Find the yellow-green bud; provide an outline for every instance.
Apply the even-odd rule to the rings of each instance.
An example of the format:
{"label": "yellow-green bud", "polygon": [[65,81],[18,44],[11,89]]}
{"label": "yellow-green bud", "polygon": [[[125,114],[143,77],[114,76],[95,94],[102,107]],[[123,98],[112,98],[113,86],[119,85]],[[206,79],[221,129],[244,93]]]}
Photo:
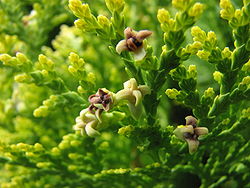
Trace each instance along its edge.
{"label": "yellow-green bud", "polygon": [[44,149],[44,148],[40,143],[36,143],[34,146],[35,151],[43,151]]}
{"label": "yellow-green bud", "polygon": [[45,100],[44,99],[43,104],[44,106],[51,107],[54,105],[54,101],[49,99]]}
{"label": "yellow-green bud", "polygon": [[95,29],[92,25],[88,24],[85,20],[81,19],[78,19],[74,21],[74,24],[76,27],[84,32],[90,32],[95,30]]}
{"label": "yellow-green bud", "polygon": [[31,81],[31,77],[30,77],[26,74],[19,74],[21,75],[16,75],[14,78],[15,81],[21,83],[26,83]]}
{"label": "yellow-green bud", "polygon": [[96,80],[96,77],[94,73],[90,72],[91,73],[88,73],[87,77],[87,81],[88,81],[94,84]]}
{"label": "yellow-green bud", "polygon": [[188,72],[190,77],[195,78],[196,78],[197,74],[197,70],[195,65],[190,65],[188,68]]}
{"label": "yellow-green bud", "polygon": [[[197,41],[195,41],[192,45],[191,43],[191,48],[196,51],[196,50],[198,50],[202,48],[202,43]],[[197,53],[198,52],[196,52],[196,53]]]}
{"label": "yellow-green bud", "polygon": [[36,117],[46,117],[48,115],[49,111],[47,106],[40,106],[40,107],[34,110],[33,115]]}
{"label": "yellow-green bud", "polygon": [[69,60],[73,67],[77,70],[84,70],[85,61],[81,58],[75,53],[71,52],[69,56]]}
{"label": "yellow-green bud", "polygon": [[231,0],[220,0],[220,7],[223,9],[227,9],[232,7],[232,5],[230,1]]}
{"label": "yellow-green bud", "polygon": [[128,126],[122,127],[118,130],[118,134],[123,135],[129,136],[134,129],[133,126],[129,125]]}
{"label": "yellow-green bud", "polygon": [[243,14],[241,10],[240,9],[236,9],[235,12],[235,17],[237,20],[241,20],[241,18]]}
{"label": "yellow-green bud", "polygon": [[125,4],[124,0],[105,0],[106,5],[111,12],[122,12],[124,8]]}
{"label": "yellow-green bud", "polygon": [[232,54],[232,53],[228,47],[225,47],[222,51],[222,57],[225,58],[230,58]]}
{"label": "yellow-green bud", "polygon": [[166,9],[163,8],[158,10],[157,17],[160,23],[164,23],[168,22],[170,18],[170,14],[169,13]]}
{"label": "yellow-green bud", "polygon": [[81,93],[86,93],[87,92],[82,86],[78,86],[77,89],[78,92]]}
{"label": "yellow-green bud", "polygon": [[100,14],[97,18],[98,22],[101,26],[101,27],[105,29],[105,28],[109,28],[109,27],[111,23],[109,19],[105,16],[101,15]]}
{"label": "yellow-green bud", "polygon": [[22,63],[27,63],[25,62],[29,61],[27,57],[23,54],[19,52],[17,52],[16,55],[17,59]]}
{"label": "yellow-green bud", "polygon": [[203,4],[199,3],[195,3],[191,9],[190,9],[188,13],[189,15],[189,16],[198,18],[203,12],[205,7],[204,6]]}
{"label": "yellow-green bud", "polygon": [[90,18],[91,16],[91,12],[89,8],[88,4],[81,4],[83,3],[79,0],[69,0],[69,8],[71,9],[75,16],[79,17],[80,18]]}
{"label": "yellow-green bud", "polygon": [[172,0],[172,4],[175,8],[179,10],[183,10],[183,11],[187,9],[189,6],[191,2],[191,0]]}
{"label": "yellow-green bud", "polygon": [[206,60],[208,60],[209,55],[210,57],[210,52],[202,50],[199,50],[196,55],[201,59]]}
{"label": "yellow-green bud", "polygon": [[52,148],[51,152],[53,156],[58,156],[62,153],[60,151],[57,147],[53,147],[55,148]]}
{"label": "yellow-green bud", "polygon": [[250,85],[250,76],[245,76],[247,77],[244,77],[241,83],[242,84],[248,86]]}
{"label": "yellow-green bud", "polygon": [[25,152],[25,155],[28,157],[34,158],[36,155],[32,152]]}
{"label": "yellow-green bud", "polygon": [[70,65],[68,68],[68,70],[71,74],[75,74],[77,71],[78,70],[74,67]]}
{"label": "yellow-green bud", "polygon": [[222,83],[221,82],[223,75],[221,72],[217,71],[216,70],[213,74],[213,76],[214,80],[218,82],[218,83]]}
{"label": "yellow-green bud", "polygon": [[50,162],[39,162],[35,165],[39,168],[47,168],[52,165],[51,164]]}
{"label": "yellow-green bud", "polygon": [[6,54],[1,54],[0,57],[0,61],[2,61],[4,65],[13,66],[15,65],[13,61],[13,59],[10,55]]}
{"label": "yellow-green bud", "polygon": [[79,61],[79,57],[76,53],[72,52],[71,52],[69,56],[69,61],[73,63],[74,62],[75,62]]}
{"label": "yellow-green bud", "polygon": [[243,71],[250,72],[250,60],[249,58],[248,62],[243,65],[242,70]]}
{"label": "yellow-green bud", "polygon": [[165,93],[170,99],[172,99],[176,100],[178,95],[180,94],[180,91],[179,91],[175,89],[167,89]]}
{"label": "yellow-green bud", "polygon": [[44,77],[48,77],[49,73],[47,70],[43,69],[41,72],[41,73]]}
{"label": "yellow-green bud", "polygon": [[213,98],[215,95],[214,89],[210,87],[208,89],[204,91],[204,97],[207,98]]}
{"label": "yellow-green bud", "polygon": [[81,142],[77,140],[74,140],[70,142],[70,145],[74,147],[79,147],[82,143]]}
{"label": "yellow-green bud", "polygon": [[234,8],[231,2],[229,1],[231,0],[221,0],[220,2],[220,6],[222,9],[220,12],[221,17],[225,19],[230,20],[234,15]]}
{"label": "yellow-green bud", "polygon": [[78,160],[81,156],[79,154],[75,153],[70,153],[69,152],[68,157],[73,160]]}
{"label": "yellow-green bud", "polygon": [[18,143],[16,146],[17,149],[26,150],[29,148],[27,144],[22,143]]}
{"label": "yellow-green bud", "polygon": [[211,31],[209,31],[207,35],[207,39],[213,48],[214,46],[215,48],[215,46],[217,43],[217,39],[215,33]]}
{"label": "yellow-green bud", "polygon": [[54,66],[54,62],[48,59],[45,55],[41,54],[40,54],[38,58],[38,60],[41,65],[45,70],[49,71],[53,70]]}
{"label": "yellow-green bud", "polygon": [[196,41],[203,42],[205,41],[207,37],[206,38],[206,33],[199,27],[198,26],[194,26],[193,28],[192,26],[191,33],[192,37],[193,35],[193,40]]}
{"label": "yellow-green bud", "polygon": [[63,140],[58,146],[61,150],[64,150],[70,147],[70,145],[68,141]]}
{"label": "yellow-green bud", "polygon": [[242,110],[242,118],[246,118],[250,119],[250,108],[249,108]]}

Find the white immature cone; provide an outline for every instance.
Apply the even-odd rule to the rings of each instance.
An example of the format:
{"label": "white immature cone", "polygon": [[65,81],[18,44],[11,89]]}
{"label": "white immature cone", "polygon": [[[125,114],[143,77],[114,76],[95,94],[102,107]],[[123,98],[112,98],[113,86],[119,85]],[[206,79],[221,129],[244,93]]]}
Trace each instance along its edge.
{"label": "white immature cone", "polygon": [[151,91],[149,87],[145,85],[139,85],[138,87],[137,81],[133,78],[129,79],[131,80],[126,81],[123,85],[124,85],[124,89],[121,90],[114,94],[114,103],[117,104],[121,101],[126,100],[127,100],[129,109],[130,109],[132,117],[137,120],[141,116],[142,110],[142,100],[144,96],[151,93]]}
{"label": "white immature cone", "polygon": [[189,153],[192,154],[196,151],[199,145],[199,142],[198,137],[202,135],[208,134],[208,129],[205,127],[197,127],[197,119],[191,116],[188,116],[184,119],[186,119],[186,125],[182,125],[177,127],[174,131],[175,136],[180,139],[187,142],[188,144],[189,149]]}
{"label": "white immature cone", "polygon": [[152,33],[151,31],[147,30],[142,30],[138,32],[136,32],[130,28],[128,26],[124,31],[125,39],[121,40],[116,46],[116,50],[119,55],[122,51],[130,51],[134,52],[134,59],[137,60],[141,60],[145,57],[146,53],[145,48],[143,44],[143,40],[150,36]]}

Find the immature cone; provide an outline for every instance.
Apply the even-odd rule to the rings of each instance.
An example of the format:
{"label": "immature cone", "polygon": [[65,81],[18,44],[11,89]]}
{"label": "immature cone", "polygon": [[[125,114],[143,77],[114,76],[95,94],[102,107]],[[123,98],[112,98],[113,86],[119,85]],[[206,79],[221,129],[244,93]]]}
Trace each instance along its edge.
{"label": "immature cone", "polygon": [[79,131],[80,131],[82,135],[86,134],[91,137],[94,137],[100,134],[96,129],[99,123],[98,119],[97,118],[94,114],[90,113],[88,109],[85,109],[80,112],[80,116],[77,117],[75,121],[76,123],[73,127],[74,130]]}
{"label": "immature cone", "polygon": [[138,32],[133,31],[131,28],[127,27],[124,31],[125,39],[120,41],[116,46],[116,50],[119,55],[122,51],[130,51],[134,52],[134,56],[135,60],[140,60],[144,58],[146,54],[146,52],[143,46],[143,40],[150,36],[152,33],[151,31],[147,30],[142,30]]}
{"label": "immature cone", "polygon": [[127,100],[129,108],[134,119],[138,119],[140,116],[142,112],[142,108],[141,103],[144,96],[151,93],[151,91],[149,87],[145,85],[139,85],[138,87],[137,81],[133,78],[131,78],[131,79],[125,82],[124,85],[124,89],[121,90],[117,92],[114,96],[114,103],[116,104],[123,100]]}
{"label": "immature cone", "polygon": [[186,125],[182,125],[177,127],[174,131],[174,134],[180,139],[187,142],[188,144],[189,149],[189,153],[192,154],[196,151],[199,145],[198,137],[201,135],[209,134],[208,133],[208,129],[205,127],[197,127],[197,119],[191,116],[188,116],[184,119],[186,119]]}
{"label": "immature cone", "polygon": [[113,104],[113,96],[112,92],[108,91],[107,89],[103,88],[104,89],[99,89],[97,93],[92,95],[89,97],[89,101],[91,104],[88,109],[89,109],[90,112],[96,115],[97,118],[100,122],[100,116],[103,110],[108,111],[110,110]]}

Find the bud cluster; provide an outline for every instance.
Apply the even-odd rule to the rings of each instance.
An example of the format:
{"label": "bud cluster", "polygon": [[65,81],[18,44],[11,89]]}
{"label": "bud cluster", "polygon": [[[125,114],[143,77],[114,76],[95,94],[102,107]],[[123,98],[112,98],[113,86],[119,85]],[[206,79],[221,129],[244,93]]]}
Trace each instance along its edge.
{"label": "bud cluster", "polygon": [[84,60],[81,58],[75,53],[71,52],[68,59],[70,64],[68,67],[68,71],[75,77],[79,80],[79,84],[78,91],[80,93],[84,93],[90,90],[91,91],[95,84],[95,79],[96,81],[95,75],[91,72],[87,73],[86,68],[85,69],[86,64]]}

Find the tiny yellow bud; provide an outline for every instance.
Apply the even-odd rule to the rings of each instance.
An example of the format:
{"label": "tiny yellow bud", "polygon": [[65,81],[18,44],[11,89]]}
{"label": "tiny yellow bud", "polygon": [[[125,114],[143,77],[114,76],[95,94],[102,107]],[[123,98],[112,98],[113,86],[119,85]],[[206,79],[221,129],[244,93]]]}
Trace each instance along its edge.
{"label": "tiny yellow bud", "polygon": [[25,155],[28,157],[35,157],[36,155],[32,152],[25,152]]}
{"label": "tiny yellow bud", "polygon": [[64,150],[70,147],[70,145],[68,141],[63,140],[58,146],[61,150]]}
{"label": "tiny yellow bud", "polygon": [[93,31],[94,28],[90,27],[90,26],[85,20],[81,19],[78,19],[74,21],[74,25],[79,29],[80,29],[85,32],[92,31]]}
{"label": "tiny yellow bud", "polygon": [[37,143],[34,145],[34,149],[37,151],[43,151],[44,150],[43,146],[39,143]]}
{"label": "tiny yellow bud", "polygon": [[204,94],[205,98],[213,98],[215,94],[214,89],[210,87],[208,89],[204,91]]}
{"label": "tiny yellow bud", "polygon": [[207,39],[213,48],[214,46],[215,48],[215,46],[217,43],[217,39],[215,33],[211,31],[209,31],[207,35]]}
{"label": "tiny yellow bud", "polygon": [[192,26],[191,33],[192,37],[193,35],[193,40],[196,41],[203,42],[205,41],[207,37],[206,38],[206,33],[199,27],[198,26],[194,26],[193,28]]}
{"label": "tiny yellow bud", "polygon": [[172,99],[176,100],[178,95],[180,94],[180,91],[179,91],[175,89],[167,89],[165,93],[170,99]]}
{"label": "tiny yellow bud", "polygon": [[130,125],[123,127],[118,130],[118,134],[122,135],[126,135],[127,136],[131,134],[131,132],[135,129]]}
{"label": "tiny yellow bud", "polygon": [[22,63],[24,63],[28,61],[28,58],[23,54],[19,52],[17,52],[16,55],[17,59]]}
{"label": "tiny yellow bud", "polygon": [[187,53],[196,54],[198,51],[199,50],[201,49],[203,45],[202,44],[201,42],[196,41],[192,44],[187,45],[186,50]]}
{"label": "tiny yellow bud", "polygon": [[170,15],[169,13],[166,9],[162,8],[163,9],[159,9],[157,15],[157,17],[160,23],[165,23],[169,21]]}
{"label": "tiny yellow bud", "polygon": [[232,5],[230,1],[231,0],[220,0],[220,7],[223,9],[227,9],[232,7]]}
{"label": "tiny yellow bud", "polygon": [[197,70],[195,65],[190,65],[188,68],[188,72],[190,77],[195,78],[196,78],[197,74]]}
{"label": "tiny yellow bud", "polygon": [[105,16],[101,15],[100,14],[97,18],[98,22],[101,26],[103,28],[108,28],[109,27],[111,23],[109,19]]}
{"label": "tiny yellow bud", "polygon": [[94,73],[90,72],[89,74],[88,72],[87,79],[88,81],[92,83],[95,83],[96,79],[96,77]]}
{"label": "tiny yellow bud", "polygon": [[57,156],[59,156],[61,154],[60,150],[56,147],[54,147],[54,149],[53,147],[51,151],[52,155]]}
{"label": "tiny yellow bud", "polygon": [[124,8],[125,4],[124,0],[105,0],[106,5],[111,12],[122,12]]}
{"label": "tiny yellow bud", "polygon": [[191,0],[172,0],[172,4],[175,8],[179,10],[183,10],[183,11],[187,9],[189,6],[191,2]]}
{"label": "tiny yellow bud", "polygon": [[230,58],[232,54],[232,53],[228,47],[225,47],[222,52],[222,57],[225,58]]}
{"label": "tiny yellow bud", "polygon": [[234,15],[235,13],[235,18],[239,20],[241,19],[242,15],[243,15],[241,10],[240,9],[236,9]]}
{"label": "tiny yellow bud", "polygon": [[221,0],[220,2],[220,6],[222,9],[220,12],[221,17],[228,20],[231,20],[232,17],[234,17],[234,8],[230,1],[231,0]]}
{"label": "tiny yellow bud", "polygon": [[45,100],[44,99],[43,104],[44,106],[51,107],[54,105],[54,101],[53,101],[49,99]]}
{"label": "tiny yellow bud", "polygon": [[41,74],[45,77],[47,77],[49,74],[50,73],[46,70],[44,68],[41,72]]}
{"label": "tiny yellow bud", "polygon": [[23,143],[19,143],[16,145],[17,149],[26,150],[28,149],[28,145]]}
{"label": "tiny yellow bud", "polygon": [[39,162],[35,165],[39,168],[48,168],[51,164],[48,162]]}
{"label": "tiny yellow bud", "polygon": [[76,16],[80,18],[90,18],[91,16],[91,12],[89,8],[88,4],[81,4],[83,3],[79,0],[69,0],[69,7],[75,15]]}
{"label": "tiny yellow bud", "polygon": [[87,92],[82,86],[78,86],[77,89],[78,92],[81,93],[86,93]]}
{"label": "tiny yellow bud", "polygon": [[193,7],[189,10],[189,16],[198,18],[203,12],[205,7],[204,6],[203,4],[199,3],[195,3]]}
{"label": "tiny yellow bud", "polygon": [[250,72],[250,60],[249,58],[248,62],[243,65],[242,70],[243,71]]}
{"label": "tiny yellow bud", "polygon": [[250,85],[250,76],[245,76],[247,77],[244,77],[241,83],[242,84],[248,86]]}
{"label": "tiny yellow bud", "polygon": [[210,52],[202,50],[199,50],[196,55],[201,59],[206,60],[208,60],[209,55],[210,57]]}
{"label": "tiny yellow bud", "polygon": [[33,115],[36,117],[46,117],[48,115],[49,111],[47,106],[40,106],[40,107],[34,110]]}
{"label": "tiny yellow bud", "polygon": [[6,54],[1,54],[0,57],[0,61],[2,61],[4,65],[12,66],[16,65],[13,63],[13,59],[10,55]]}
{"label": "tiny yellow bud", "polygon": [[41,54],[38,56],[38,61],[42,64],[46,63],[47,59],[47,57],[45,55]]}
{"label": "tiny yellow bud", "polygon": [[16,75],[14,78],[15,81],[21,83],[29,82],[31,79],[27,74],[19,74],[21,75]]}
{"label": "tiny yellow bud", "polygon": [[214,80],[218,82],[218,83],[222,83],[221,82],[223,75],[221,72],[217,71],[216,70],[213,74],[213,76]]}
{"label": "tiny yellow bud", "polygon": [[250,119],[250,108],[246,108],[248,109],[243,109],[242,112],[242,116],[243,118],[247,118]]}
{"label": "tiny yellow bud", "polygon": [[82,143],[81,142],[77,140],[74,140],[70,142],[70,145],[74,147],[79,147]]}
{"label": "tiny yellow bud", "polygon": [[72,62],[77,62],[79,59],[79,57],[76,53],[72,52],[71,52],[69,56],[69,61]]}
{"label": "tiny yellow bud", "polygon": [[79,159],[80,157],[80,155],[76,153],[69,153],[68,156],[70,159],[75,160]]}
{"label": "tiny yellow bud", "polygon": [[76,70],[73,66],[70,65],[68,68],[68,71],[72,74],[73,74],[77,72],[77,68]]}

